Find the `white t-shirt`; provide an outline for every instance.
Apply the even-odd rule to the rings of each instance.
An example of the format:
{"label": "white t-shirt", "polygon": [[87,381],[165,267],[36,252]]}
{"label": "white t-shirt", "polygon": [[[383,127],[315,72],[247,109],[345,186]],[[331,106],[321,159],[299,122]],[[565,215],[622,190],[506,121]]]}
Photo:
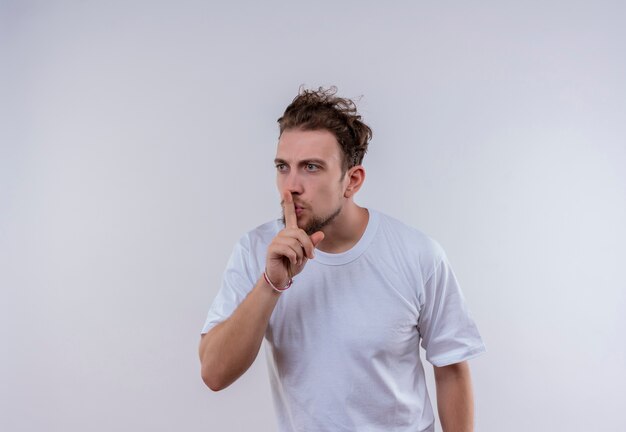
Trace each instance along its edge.
{"label": "white t-shirt", "polygon": [[[315,256],[294,279],[292,287],[282,294],[273,313],[265,336],[270,378],[280,431],[434,431],[434,415],[427,391],[423,367],[419,355],[420,339],[428,361],[436,366],[444,366],[470,359],[485,351],[480,335],[465,306],[463,296],[441,246],[421,232],[370,208],[368,225],[360,240],[348,251],[336,255],[315,250]],[[277,220],[262,225],[243,236],[235,247],[225,270],[222,286],[210,309],[202,333],[229,317],[263,274],[268,244],[284,226]]]}

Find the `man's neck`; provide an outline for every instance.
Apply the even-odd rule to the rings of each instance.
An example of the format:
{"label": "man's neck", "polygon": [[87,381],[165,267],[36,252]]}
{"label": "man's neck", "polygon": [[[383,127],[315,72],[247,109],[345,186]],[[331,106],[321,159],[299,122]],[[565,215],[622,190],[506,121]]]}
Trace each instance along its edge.
{"label": "man's neck", "polygon": [[327,253],[339,253],[344,252],[352,248],[361,238],[368,224],[369,218],[369,213],[367,209],[358,206],[353,201],[349,201],[344,206],[341,212],[332,223],[322,229],[325,235],[324,240],[317,245],[317,249]]}

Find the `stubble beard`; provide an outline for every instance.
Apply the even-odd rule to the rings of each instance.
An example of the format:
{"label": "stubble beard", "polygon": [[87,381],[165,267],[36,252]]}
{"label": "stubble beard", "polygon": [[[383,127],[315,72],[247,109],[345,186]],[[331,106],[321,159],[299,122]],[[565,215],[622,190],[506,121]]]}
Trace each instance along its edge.
{"label": "stubble beard", "polygon": [[[301,227],[309,236],[316,232],[321,230],[333,221],[341,212],[343,206],[340,206],[328,216],[324,217],[313,216],[306,226]],[[286,222],[283,210],[282,220],[283,226],[286,226]]]}

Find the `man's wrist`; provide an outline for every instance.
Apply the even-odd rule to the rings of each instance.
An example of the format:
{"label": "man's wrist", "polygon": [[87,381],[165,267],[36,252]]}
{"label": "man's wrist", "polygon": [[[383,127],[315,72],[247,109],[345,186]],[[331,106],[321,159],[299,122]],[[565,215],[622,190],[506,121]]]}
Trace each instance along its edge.
{"label": "man's wrist", "polygon": [[285,282],[280,284],[274,284],[268,275],[266,270],[265,272],[264,270],[263,277],[265,281],[275,292],[280,293],[284,292],[285,291],[290,288],[291,284],[292,286],[293,279],[289,279]]}

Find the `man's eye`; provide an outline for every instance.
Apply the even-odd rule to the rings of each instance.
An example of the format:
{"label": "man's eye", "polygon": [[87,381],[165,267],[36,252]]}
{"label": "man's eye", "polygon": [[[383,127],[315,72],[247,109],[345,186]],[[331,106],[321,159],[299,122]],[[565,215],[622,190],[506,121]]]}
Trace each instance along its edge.
{"label": "man's eye", "polygon": [[316,171],[320,168],[317,165],[313,164],[307,164],[307,170],[312,171]]}
{"label": "man's eye", "polygon": [[283,171],[285,169],[286,165],[284,164],[278,164],[277,163],[276,168],[279,171]]}

